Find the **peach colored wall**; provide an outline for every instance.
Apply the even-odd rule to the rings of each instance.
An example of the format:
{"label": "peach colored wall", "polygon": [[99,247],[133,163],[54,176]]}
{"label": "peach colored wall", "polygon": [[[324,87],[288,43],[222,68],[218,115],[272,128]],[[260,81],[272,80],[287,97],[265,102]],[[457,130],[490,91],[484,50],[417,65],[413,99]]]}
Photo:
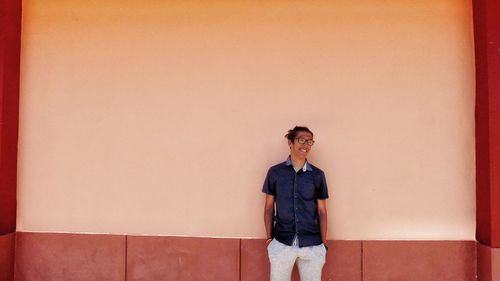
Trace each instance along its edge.
{"label": "peach colored wall", "polygon": [[441,0],[425,1],[125,1],[97,1],[25,0],[24,4],[22,45],[18,207],[18,231],[80,232],[241,237],[263,237],[262,217],[263,197],[260,191],[267,167],[287,157],[287,147],[283,137],[286,130],[296,124],[306,124],[314,130],[317,142],[309,160],[326,171],[332,197],[329,202],[329,239],[473,239],[475,223],[474,188],[474,101],[472,17],[470,1]]}

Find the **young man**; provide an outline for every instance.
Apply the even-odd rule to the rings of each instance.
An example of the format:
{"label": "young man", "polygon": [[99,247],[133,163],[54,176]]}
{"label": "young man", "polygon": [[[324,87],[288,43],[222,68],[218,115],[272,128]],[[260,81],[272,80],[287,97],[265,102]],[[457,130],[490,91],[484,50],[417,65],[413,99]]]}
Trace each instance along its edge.
{"label": "young man", "polygon": [[301,281],[320,281],[322,269],[325,262],[326,249],[327,216],[326,201],[328,193],[325,177],[323,171],[307,162],[307,157],[314,143],[313,134],[307,127],[296,126],[285,135],[290,149],[290,155],[286,161],[269,168],[262,190],[266,195],[264,213],[264,219],[267,236],[268,252],[271,268],[270,281],[290,281],[293,267],[297,261]]}

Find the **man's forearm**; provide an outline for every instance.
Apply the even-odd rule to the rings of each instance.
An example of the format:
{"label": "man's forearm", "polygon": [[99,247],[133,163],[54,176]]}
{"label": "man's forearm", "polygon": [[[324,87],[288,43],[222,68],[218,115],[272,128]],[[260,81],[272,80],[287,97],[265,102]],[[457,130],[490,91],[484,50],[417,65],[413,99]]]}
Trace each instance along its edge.
{"label": "man's forearm", "polygon": [[326,243],[327,239],[327,214],[326,212],[322,214],[320,212],[319,216],[320,232],[321,238],[323,243]]}
{"label": "man's forearm", "polygon": [[271,195],[267,194],[265,199],[264,212],[264,221],[265,225],[266,233],[268,239],[272,237],[273,220],[274,214],[274,208],[275,200],[273,195]]}
{"label": "man's forearm", "polygon": [[264,212],[264,220],[267,237],[267,238],[271,238],[272,237],[272,233],[273,217],[274,211],[271,207],[271,209],[265,209]]}

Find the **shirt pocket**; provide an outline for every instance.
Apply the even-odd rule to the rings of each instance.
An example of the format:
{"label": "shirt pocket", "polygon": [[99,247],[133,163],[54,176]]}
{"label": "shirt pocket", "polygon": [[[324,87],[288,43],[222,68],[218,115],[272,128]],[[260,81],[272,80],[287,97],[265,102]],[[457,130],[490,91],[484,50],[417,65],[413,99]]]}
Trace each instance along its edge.
{"label": "shirt pocket", "polygon": [[287,197],[291,196],[293,192],[293,180],[291,180],[287,178],[280,178],[282,179],[278,179],[276,183],[276,195],[282,197],[284,196]]}
{"label": "shirt pocket", "polygon": [[313,180],[307,178],[303,180],[299,186],[299,193],[303,199],[307,201],[316,199],[315,198],[315,185]]}

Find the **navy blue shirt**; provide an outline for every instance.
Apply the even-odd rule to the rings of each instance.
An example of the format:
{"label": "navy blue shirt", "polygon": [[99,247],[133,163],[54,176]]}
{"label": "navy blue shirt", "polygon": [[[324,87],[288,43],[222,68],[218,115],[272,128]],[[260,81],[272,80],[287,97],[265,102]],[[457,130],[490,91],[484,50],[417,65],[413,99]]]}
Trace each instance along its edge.
{"label": "navy blue shirt", "polygon": [[306,162],[304,168],[295,173],[290,157],[286,161],[270,168],[267,174],[263,187],[262,192],[275,196],[275,213],[273,222],[272,237],[280,242],[291,246],[296,235],[298,236],[299,247],[318,245],[322,244],[319,225],[319,219],[317,207],[317,199],[328,199],[328,192],[324,172],[318,168]]}

